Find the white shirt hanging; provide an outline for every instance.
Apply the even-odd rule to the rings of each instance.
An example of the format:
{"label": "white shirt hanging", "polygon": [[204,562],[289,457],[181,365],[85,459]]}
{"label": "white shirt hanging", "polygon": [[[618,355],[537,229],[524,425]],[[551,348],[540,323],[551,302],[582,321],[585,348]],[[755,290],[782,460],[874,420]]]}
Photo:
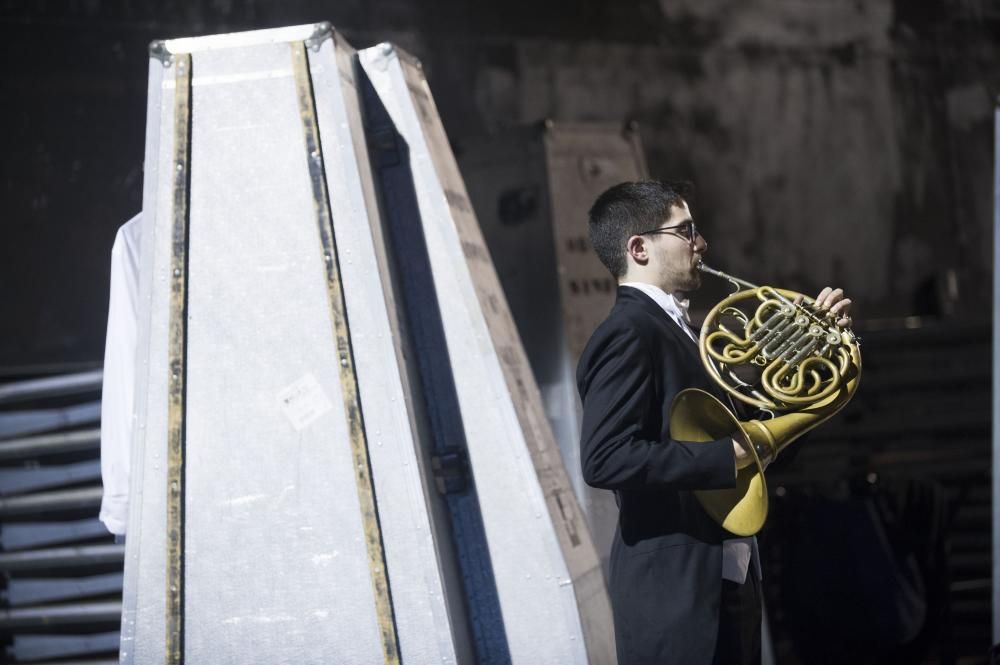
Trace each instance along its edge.
{"label": "white shirt hanging", "polygon": [[101,467],[103,493],[99,518],[112,534],[123,535],[127,527],[132,428],[133,424],[139,259],[141,230],[141,214],[134,217],[119,228],[111,252],[111,278],[108,319],[104,361],[101,409]]}

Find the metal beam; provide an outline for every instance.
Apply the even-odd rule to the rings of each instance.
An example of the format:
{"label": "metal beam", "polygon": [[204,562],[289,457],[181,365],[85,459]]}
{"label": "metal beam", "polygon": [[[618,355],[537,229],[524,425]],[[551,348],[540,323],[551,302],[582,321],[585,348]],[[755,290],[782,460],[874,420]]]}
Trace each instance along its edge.
{"label": "metal beam", "polygon": [[[8,651],[11,658],[19,662],[40,660],[44,658],[60,658],[101,655],[119,651],[119,633],[114,631],[88,635],[33,635],[15,636],[12,645]],[[118,661],[94,661],[86,660],[87,665],[109,665]],[[60,665],[65,661],[60,660]]]}
{"label": "metal beam", "polygon": [[0,469],[0,495],[22,494],[72,485],[87,481],[99,481],[101,477],[101,468],[99,460],[90,460],[72,464],[34,467],[9,468]]}
{"label": "metal beam", "polygon": [[100,400],[88,403],[59,408],[13,411],[0,413],[0,439],[10,438],[42,433],[77,426],[98,422],[100,418]]}
{"label": "metal beam", "polygon": [[65,605],[34,607],[0,610],[0,630],[9,630],[29,628],[42,628],[76,626],[84,627],[95,624],[119,622],[121,614],[121,602],[94,602]]}
{"label": "metal beam", "polygon": [[0,462],[15,460],[36,458],[63,453],[87,450],[98,450],[100,443],[100,428],[93,428],[85,430],[12,439],[0,443]]}
{"label": "metal beam", "polygon": [[54,491],[0,499],[0,519],[16,516],[36,515],[63,510],[87,509],[94,508],[100,505],[103,489],[99,486],[78,489]]}
{"label": "metal beam", "polygon": [[85,566],[116,563],[121,564],[124,560],[125,545],[111,544],[38,550],[10,553],[0,553],[0,570],[8,573],[26,571],[73,568]]}
{"label": "metal beam", "polygon": [[103,371],[99,369],[75,374],[58,376],[35,379],[0,385],[0,405],[40,398],[45,398],[96,391],[101,389]]}
{"label": "metal beam", "polygon": [[55,522],[11,522],[3,525],[0,531],[0,547],[6,552],[93,539],[110,534],[107,529],[96,517],[87,519]]}
{"label": "metal beam", "polygon": [[16,577],[9,580],[5,595],[9,607],[21,607],[60,601],[77,601],[94,597],[121,593],[123,576],[121,572],[75,578],[24,578]]}

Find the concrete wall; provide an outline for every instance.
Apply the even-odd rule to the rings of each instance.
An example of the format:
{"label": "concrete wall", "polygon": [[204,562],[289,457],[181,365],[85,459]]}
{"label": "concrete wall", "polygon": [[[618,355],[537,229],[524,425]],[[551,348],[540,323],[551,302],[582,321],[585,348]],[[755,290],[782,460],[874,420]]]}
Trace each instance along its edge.
{"label": "concrete wall", "polygon": [[859,315],[866,318],[915,314],[974,315],[989,305],[993,101],[1000,86],[1000,12],[984,0],[939,0],[917,3],[886,0],[652,0],[474,3],[457,0],[384,0],[331,3],[206,0],[131,6],[97,0],[58,2],[0,2],[0,41],[4,46],[0,115],[6,133],[0,177],[0,301],[6,306],[0,327],[0,367],[31,363],[98,360],[103,352],[108,255],[116,226],[140,208],[147,42],[154,38],[235,30],[331,19],[358,47],[390,39],[423,58],[449,135],[459,150],[464,140],[541,119],[639,121],[651,172],[658,177],[696,182],[695,213],[711,243],[710,257],[718,266],[751,279],[812,291],[829,282],[844,285],[859,302]]}
{"label": "concrete wall", "polygon": [[511,65],[484,65],[475,73],[476,110],[486,129],[548,117],[564,120],[638,119],[652,173],[658,177],[693,180],[697,187],[695,218],[705,225],[712,263],[748,278],[812,291],[827,283],[843,285],[861,305],[859,314],[869,317],[967,312],[988,304],[992,91],[998,90],[997,49],[987,43],[997,26],[944,5],[934,18],[902,16],[889,0],[855,3],[831,2],[663,0],[662,35],[655,43],[594,40],[523,39],[513,43]]}

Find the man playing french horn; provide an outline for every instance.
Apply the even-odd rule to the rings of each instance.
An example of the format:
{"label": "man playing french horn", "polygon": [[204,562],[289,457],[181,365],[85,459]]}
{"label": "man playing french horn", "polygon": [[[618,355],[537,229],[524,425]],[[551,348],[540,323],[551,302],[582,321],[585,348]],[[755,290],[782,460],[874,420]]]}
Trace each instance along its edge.
{"label": "man playing french horn", "polygon": [[[759,663],[761,656],[760,566],[754,533],[766,514],[766,492],[761,471],[782,448],[757,420],[738,424],[736,402],[712,380],[687,314],[686,294],[700,287],[702,259],[708,248],[678,187],[658,182],[621,183],[599,196],[589,214],[590,239],[596,253],[618,282],[617,300],[607,319],[595,331],[579,361],[577,380],[583,406],[581,455],[584,479],[592,486],[614,491],[620,512],[610,558],[610,583],[619,665],[681,664],[692,665]],[[824,288],[812,304],[771,289],[774,304],[761,315],[740,319],[754,335],[749,352],[761,357],[778,346],[785,357],[780,381],[795,384],[795,371],[806,355],[817,355],[811,376],[840,371],[852,381],[849,389],[836,385],[824,394],[839,407],[851,396],[861,366],[856,344],[841,344],[840,329],[850,326],[850,302],[840,289]],[[670,415],[687,398],[721,404],[706,412],[708,423],[698,423],[698,437],[684,438],[679,432],[692,432],[685,413]],[[765,505],[746,521],[727,499],[736,490]],[[758,390],[757,397],[736,398],[751,404],[773,404]],[[749,435],[753,423],[762,434]],[[845,343],[854,339],[845,329]],[[777,411],[789,407],[779,400]]]}

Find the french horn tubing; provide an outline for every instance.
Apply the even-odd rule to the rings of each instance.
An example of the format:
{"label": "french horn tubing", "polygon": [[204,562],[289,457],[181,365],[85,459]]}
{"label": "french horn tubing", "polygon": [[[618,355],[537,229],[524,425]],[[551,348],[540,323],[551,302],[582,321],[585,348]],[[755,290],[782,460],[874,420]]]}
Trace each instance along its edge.
{"label": "french horn tubing", "polygon": [[[741,536],[753,535],[764,525],[769,507],[764,469],[785,447],[841,410],[855,394],[861,375],[860,341],[850,329],[840,328],[829,314],[813,308],[814,299],[794,291],[756,285],[700,263],[698,269],[705,273],[727,280],[738,289],[713,307],[704,320],[699,341],[700,356],[709,377],[732,398],[764,413],[765,417],[741,421],[735,412],[714,396],[700,389],[687,389],[678,394],[671,407],[670,428],[672,438],[684,441],[712,441],[742,432],[751,445],[752,464],[738,471],[735,489],[695,491],[696,496],[709,515],[731,533]],[[739,375],[742,368],[753,368],[759,375],[759,385],[754,385]]]}

